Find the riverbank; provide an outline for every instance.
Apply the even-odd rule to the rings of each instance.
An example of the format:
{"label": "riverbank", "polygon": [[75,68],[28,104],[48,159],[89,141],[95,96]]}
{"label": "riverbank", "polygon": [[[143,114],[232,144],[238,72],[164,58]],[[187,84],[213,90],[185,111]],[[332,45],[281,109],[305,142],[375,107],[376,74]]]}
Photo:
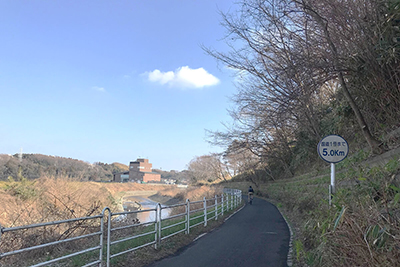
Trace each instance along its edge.
{"label": "riverbank", "polygon": [[114,212],[119,211],[123,211],[123,197],[136,196],[147,197],[159,194],[163,191],[176,192],[168,198],[154,197],[156,202],[165,203],[175,203],[173,202],[167,202],[177,193],[181,191],[174,185],[152,185],[133,183],[114,183],[80,182],[65,178],[42,177],[34,180],[10,181],[0,181],[0,204],[0,225],[4,227],[9,227],[32,224],[50,221],[64,220],[73,217],[82,217],[95,214],[100,214],[104,207],[108,207]]}
{"label": "riverbank", "polygon": [[137,196],[147,198],[157,203],[167,206],[185,202],[187,198],[193,201],[199,200],[204,197],[209,198],[221,194],[222,190],[218,188],[204,186],[196,187],[180,188],[175,185],[153,185],[133,183],[110,183],[82,182],[76,181],[66,178],[62,178],[55,179],[51,177],[42,177],[36,180],[8,181],[4,181],[0,182],[0,201],[2,204],[0,207],[0,224],[4,227],[9,227],[32,224],[50,221],[64,220],[73,217],[82,217],[95,214],[100,214],[104,207],[108,207],[114,212],[123,210],[124,197]]}
{"label": "riverbank", "polygon": [[162,195],[158,193],[153,195],[152,195],[148,197],[149,199],[153,201],[161,204],[165,206],[178,204],[184,202],[184,200],[180,198],[173,197]]}
{"label": "riverbank", "polygon": [[[145,190],[141,191],[133,191],[119,192],[117,197],[119,206],[119,210],[124,210],[127,205],[131,206],[138,209],[143,205],[148,205],[145,203],[152,202],[155,204],[159,203],[165,206],[178,204],[184,202],[184,200],[178,197],[174,197],[170,195],[166,195],[162,194],[162,190],[159,191],[155,190]],[[179,193],[182,190],[178,189]]]}
{"label": "riverbank", "polygon": [[[17,181],[0,182],[0,202],[4,205],[0,206],[0,222],[2,227],[13,227],[21,225],[37,224],[45,222],[66,220],[73,218],[86,217],[100,214],[104,207],[109,207],[112,213],[116,213],[120,202],[123,211],[122,201],[139,202],[146,209],[145,205],[155,205],[160,202],[163,206],[168,206],[183,202],[189,198],[191,202],[221,194],[221,189],[214,187],[201,186],[197,187],[179,188],[173,185],[169,186],[160,186],[129,183],[109,183],[79,182],[68,179],[55,179],[46,177],[31,181],[25,180]],[[155,253],[152,247],[145,248],[139,252],[130,255],[126,260],[122,259],[120,264],[115,266],[125,266],[128,261],[130,266],[141,266],[159,258],[174,253],[178,248],[190,243],[200,232],[204,231],[203,226],[192,230],[190,235],[179,236],[178,238],[162,242],[166,245]],[[41,244],[62,238],[66,233],[65,229],[57,227],[52,230],[46,227],[45,231],[38,228],[32,228],[33,233],[15,236],[3,235],[0,244],[0,251],[17,250],[26,246],[26,244]],[[134,223],[154,221],[156,215],[153,206],[148,211],[138,212],[136,217],[132,216],[136,213],[130,213],[129,222],[133,219]],[[21,260],[32,262],[40,257],[40,253],[47,253],[45,257],[54,257],[58,252],[53,255],[43,250],[38,254],[24,256]],[[161,216],[166,219],[172,208],[163,207]],[[215,222],[211,220],[206,230],[210,229],[223,221]],[[79,229],[79,225],[66,225],[74,230]],[[61,254],[67,254],[70,248],[65,248],[66,251],[60,251]],[[14,262],[12,266],[24,266]],[[31,237],[35,236],[34,243]],[[132,265],[131,262],[140,263]],[[121,221],[122,225],[127,222]],[[124,220],[123,216],[119,217]]]}

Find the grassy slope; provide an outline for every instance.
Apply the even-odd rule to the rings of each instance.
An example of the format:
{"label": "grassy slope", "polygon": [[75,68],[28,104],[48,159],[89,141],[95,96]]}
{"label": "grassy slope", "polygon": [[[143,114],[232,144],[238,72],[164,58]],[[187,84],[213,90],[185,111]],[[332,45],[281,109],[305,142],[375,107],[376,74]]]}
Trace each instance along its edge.
{"label": "grassy slope", "polygon": [[[400,177],[399,173],[400,167],[397,153],[389,152],[385,155],[366,161],[367,154],[361,151],[352,157],[337,165],[337,192],[330,207],[328,203],[328,186],[330,182],[330,166],[292,179],[264,183],[258,181],[255,194],[262,197],[266,197],[280,208],[294,230],[294,266],[396,266],[400,261]],[[230,186],[245,190],[251,183],[244,178],[240,181],[229,182]]]}

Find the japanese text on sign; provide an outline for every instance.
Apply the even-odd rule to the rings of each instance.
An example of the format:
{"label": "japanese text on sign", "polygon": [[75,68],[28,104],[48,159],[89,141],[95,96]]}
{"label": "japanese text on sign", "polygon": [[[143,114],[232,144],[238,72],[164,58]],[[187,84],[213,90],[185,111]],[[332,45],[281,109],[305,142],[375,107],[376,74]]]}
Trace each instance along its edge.
{"label": "japanese text on sign", "polygon": [[346,159],[349,149],[348,144],[345,139],[340,136],[336,135],[329,135],[325,137],[319,142],[319,143],[317,148],[319,156],[324,160],[330,163],[336,163],[342,161],[345,157]]}

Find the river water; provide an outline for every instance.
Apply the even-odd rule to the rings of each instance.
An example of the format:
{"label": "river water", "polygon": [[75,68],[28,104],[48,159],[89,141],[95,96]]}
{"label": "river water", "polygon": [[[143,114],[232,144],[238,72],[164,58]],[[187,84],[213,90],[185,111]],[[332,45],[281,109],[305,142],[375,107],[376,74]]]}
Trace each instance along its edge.
{"label": "river water", "polygon": [[[125,211],[130,211],[137,210],[139,207],[141,211],[142,210],[152,209],[156,208],[156,207],[158,203],[151,200],[145,197],[139,196],[128,196],[130,197],[125,197],[123,200],[123,207]],[[155,211],[152,211],[148,212],[139,212],[136,214],[136,218],[142,223],[150,222],[155,220]],[[170,209],[162,209],[161,215],[163,219],[168,217],[170,212]]]}

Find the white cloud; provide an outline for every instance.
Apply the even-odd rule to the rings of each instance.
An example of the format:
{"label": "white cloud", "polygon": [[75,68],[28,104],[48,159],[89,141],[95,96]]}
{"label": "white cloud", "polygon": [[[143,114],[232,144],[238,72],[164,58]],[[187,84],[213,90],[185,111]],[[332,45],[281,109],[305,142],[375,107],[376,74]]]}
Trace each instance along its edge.
{"label": "white cloud", "polygon": [[179,68],[174,71],[162,72],[157,69],[153,70],[155,71],[143,73],[148,79],[150,81],[159,83],[163,85],[167,84],[171,87],[188,88],[202,88],[207,86],[211,86],[219,84],[219,79],[214,76],[206,71],[205,69],[201,68],[196,69],[192,69],[187,66],[184,66]]}
{"label": "white cloud", "polygon": [[105,88],[96,86],[93,86],[92,89],[100,92],[105,92]]}

